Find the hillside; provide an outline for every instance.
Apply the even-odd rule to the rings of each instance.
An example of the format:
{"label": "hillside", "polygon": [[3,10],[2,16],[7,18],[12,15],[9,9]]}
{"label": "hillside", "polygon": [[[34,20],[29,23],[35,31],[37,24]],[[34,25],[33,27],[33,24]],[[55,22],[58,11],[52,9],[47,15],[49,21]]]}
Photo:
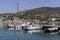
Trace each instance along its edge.
{"label": "hillside", "polygon": [[20,19],[24,18],[25,19],[38,19],[43,20],[47,20],[48,17],[51,17],[52,14],[54,17],[60,17],[60,7],[39,7],[41,8],[36,8],[28,10],[22,11],[23,12],[19,12],[12,14],[10,14],[10,16],[15,17],[19,17]]}

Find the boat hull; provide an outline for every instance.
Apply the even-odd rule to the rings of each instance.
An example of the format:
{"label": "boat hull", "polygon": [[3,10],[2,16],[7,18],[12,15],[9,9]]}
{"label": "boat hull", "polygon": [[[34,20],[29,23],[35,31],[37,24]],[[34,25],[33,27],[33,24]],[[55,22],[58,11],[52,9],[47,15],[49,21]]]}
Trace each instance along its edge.
{"label": "boat hull", "polygon": [[30,31],[35,30],[40,30],[42,28],[38,27],[24,27],[23,29],[26,31],[32,30]]}

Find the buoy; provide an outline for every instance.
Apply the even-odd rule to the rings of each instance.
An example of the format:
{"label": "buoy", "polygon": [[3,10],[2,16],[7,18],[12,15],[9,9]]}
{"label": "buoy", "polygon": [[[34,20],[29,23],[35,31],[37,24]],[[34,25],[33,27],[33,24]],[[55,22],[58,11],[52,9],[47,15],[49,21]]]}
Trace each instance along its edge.
{"label": "buoy", "polygon": [[48,33],[47,32],[45,36],[48,37]]}

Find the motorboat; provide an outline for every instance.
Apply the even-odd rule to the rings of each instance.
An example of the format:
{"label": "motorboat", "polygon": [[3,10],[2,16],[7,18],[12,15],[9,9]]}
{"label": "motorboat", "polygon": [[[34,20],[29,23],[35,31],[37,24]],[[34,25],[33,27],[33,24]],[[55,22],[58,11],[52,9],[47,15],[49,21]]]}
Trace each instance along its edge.
{"label": "motorboat", "polygon": [[7,28],[9,29],[7,30],[15,30],[15,26],[12,24],[8,24]]}
{"label": "motorboat", "polygon": [[22,29],[21,25],[17,25],[9,24],[8,26],[8,30],[22,30]]}
{"label": "motorboat", "polygon": [[58,32],[58,27],[55,25],[44,25],[42,29],[45,31],[43,32],[49,32],[47,33],[54,32]]}
{"label": "motorboat", "polygon": [[31,23],[26,26],[22,28],[27,31],[32,30],[30,31],[35,30],[40,30],[42,26],[38,24],[33,24]]}
{"label": "motorboat", "polygon": [[22,30],[22,29],[21,25],[15,25],[15,30]]}

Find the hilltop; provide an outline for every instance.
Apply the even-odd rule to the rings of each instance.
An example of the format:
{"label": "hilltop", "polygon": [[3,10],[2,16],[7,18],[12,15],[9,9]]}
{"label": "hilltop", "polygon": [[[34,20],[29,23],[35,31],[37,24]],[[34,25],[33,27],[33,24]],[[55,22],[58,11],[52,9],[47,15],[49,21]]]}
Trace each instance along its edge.
{"label": "hilltop", "polygon": [[[33,19],[31,20],[35,19],[44,20],[48,20],[46,19],[52,16],[55,17],[60,17],[60,7],[39,7],[41,8],[36,8],[23,11],[12,14],[9,13],[9,17],[17,17],[21,19],[23,18],[26,19]],[[5,14],[1,14],[4,15],[5,15]],[[6,14],[6,15],[7,15],[8,14]]]}

